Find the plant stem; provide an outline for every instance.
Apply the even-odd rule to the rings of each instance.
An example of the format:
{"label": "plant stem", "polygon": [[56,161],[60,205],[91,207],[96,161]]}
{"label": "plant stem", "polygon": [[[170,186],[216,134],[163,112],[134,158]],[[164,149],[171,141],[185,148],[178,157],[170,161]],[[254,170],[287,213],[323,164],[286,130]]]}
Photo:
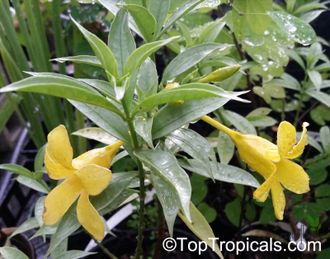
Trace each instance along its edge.
{"label": "plant stem", "polygon": [[94,238],[93,239],[95,242],[100,248],[109,258],[114,259],[118,259],[118,257],[117,257],[113,254],[104,246],[103,245],[103,244],[99,242],[99,241]]}
{"label": "plant stem", "polygon": [[[146,190],[144,182],[145,180],[145,173],[143,169],[143,166],[141,162],[138,158],[136,158],[136,162],[138,167],[139,175],[140,190],[139,193],[139,223],[137,241],[137,245],[135,253],[135,259],[139,259],[143,258],[143,244],[145,224],[145,202]],[[140,149],[140,145],[139,145],[133,122],[133,119],[132,119],[125,103],[125,101],[122,101],[122,102],[126,116],[126,118],[133,146],[133,148],[135,151]]]}

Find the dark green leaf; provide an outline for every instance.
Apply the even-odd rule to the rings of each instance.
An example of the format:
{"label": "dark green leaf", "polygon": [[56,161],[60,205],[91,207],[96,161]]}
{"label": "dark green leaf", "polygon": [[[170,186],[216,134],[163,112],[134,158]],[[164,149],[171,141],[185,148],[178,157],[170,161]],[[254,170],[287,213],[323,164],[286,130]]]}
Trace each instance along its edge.
{"label": "dark green leaf", "polygon": [[225,209],[226,210],[224,210],[228,220],[234,225],[238,227],[240,222],[241,208],[241,202],[240,198],[237,198],[232,201],[226,204]]}

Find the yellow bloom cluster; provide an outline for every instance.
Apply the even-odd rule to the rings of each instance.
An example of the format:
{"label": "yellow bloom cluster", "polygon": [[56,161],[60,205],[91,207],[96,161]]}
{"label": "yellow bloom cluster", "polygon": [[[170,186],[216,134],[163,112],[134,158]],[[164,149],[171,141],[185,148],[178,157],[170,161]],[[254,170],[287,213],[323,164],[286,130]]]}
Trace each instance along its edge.
{"label": "yellow bloom cluster", "polygon": [[123,143],[122,141],[118,141],[112,145],[101,148],[91,150],[73,159],[73,152],[66,129],[62,124],[51,131],[48,135],[48,141],[45,154],[45,164],[48,174],[51,179],[63,181],[48,194],[45,200],[45,211],[43,217],[45,225],[52,225],[58,222],[75,201],[78,199],[77,206],[77,217],[82,226],[97,240],[102,240],[104,236],[105,230],[103,218],[99,214],[90,202],[89,197],[100,194],[109,184],[112,178],[111,171],[108,169],[113,158]]}
{"label": "yellow bloom cluster", "polygon": [[271,192],[276,219],[282,220],[286,202],[283,190],[283,187],[295,193],[299,194],[304,193],[309,191],[309,178],[307,174],[301,166],[289,160],[299,157],[303,152],[305,145],[307,145],[307,129],[308,123],[303,123],[303,131],[300,140],[296,144],[296,130],[293,125],[286,121],[280,123],[277,134],[277,146],[266,139],[253,135],[240,133],[229,128],[208,116],[203,116],[201,119],[221,131],[227,134],[233,141],[242,160],[253,170],[259,173],[265,178],[265,182],[254,192],[254,198],[263,203],[267,198],[271,190]]}

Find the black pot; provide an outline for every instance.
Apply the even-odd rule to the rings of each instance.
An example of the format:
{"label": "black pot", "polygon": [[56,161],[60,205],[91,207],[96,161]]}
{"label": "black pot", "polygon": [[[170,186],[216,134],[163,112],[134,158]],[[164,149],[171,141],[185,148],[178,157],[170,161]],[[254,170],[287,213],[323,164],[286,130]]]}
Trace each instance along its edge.
{"label": "black pot", "polygon": [[[26,236],[22,234],[17,234],[19,235],[16,235],[10,239],[10,246],[15,247],[25,254],[29,259],[33,259],[37,258],[35,253],[34,248],[29,240]],[[0,246],[3,246],[7,241],[9,237],[15,230],[15,228],[4,228],[0,229]]]}
{"label": "black pot", "polygon": [[[176,227],[174,231],[174,238],[181,237],[185,237],[188,239],[184,241],[183,250],[179,249],[179,245],[177,245],[177,249],[171,252],[167,252],[161,247],[159,259],[218,259],[218,256],[216,255],[209,249],[205,251],[200,254],[197,252],[190,252],[186,244],[190,241],[198,242],[200,240],[192,234],[187,230]],[[124,230],[118,231],[118,230],[113,233],[117,236],[115,237],[111,236],[101,243],[106,247],[106,248],[119,258],[122,259],[130,258],[134,254],[136,246],[136,231]],[[144,258],[150,258],[153,254],[154,248],[157,242],[153,236],[154,231],[150,229],[145,231],[144,236],[144,241],[143,245],[144,251]],[[99,247],[95,247],[91,252],[96,252],[97,254],[86,257],[89,259],[104,259],[106,255],[102,251]]]}

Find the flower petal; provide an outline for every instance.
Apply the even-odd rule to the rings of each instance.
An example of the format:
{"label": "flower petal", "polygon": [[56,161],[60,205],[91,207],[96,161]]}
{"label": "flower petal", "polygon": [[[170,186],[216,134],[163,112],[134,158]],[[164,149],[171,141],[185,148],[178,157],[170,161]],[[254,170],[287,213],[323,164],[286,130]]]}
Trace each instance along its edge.
{"label": "flower petal", "polygon": [[52,159],[52,158],[48,153],[46,147],[45,158],[45,166],[47,171],[50,178],[53,179],[57,180],[65,178],[73,174],[76,171],[72,168],[69,168],[65,167],[61,164]]}
{"label": "flower petal", "polygon": [[276,146],[270,142],[260,137],[253,135],[249,135],[241,134],[233,139],[236,145],[241,158],[249,167],[261,174],[264,178],[268,178],[271,174],[275,172],[276,168],[271,158],[275,158],[274,151],[272,156],[267,156],[270,154],[269,150],[276,150]]}
{"label": "flower petal", "polygon": [[104,167],[109,168],[111,164],[112,160],[118,151],[120,147],[123,143],[122,141],[118,141],[113,144],[102,148],[93,149],[89,151],[84,153],[78,157],[74,159],[72,163],[75,168],[78,169],[90,164],[95,164]]}
{"label": "flower petal", "polygon": [[97,195],[101,193],[109,184],[112,178],[112,174],[110,170],[106,168],[96,165],[87,165],[76,172],[77,177],[79,178],[82,184],[84,189],[86,190],[89,195]]}
{"label": "flower petal", "polygon": [[279,152],[281,157],[286,157],[287,155],[292,149],[296,142],[296,130],[294,126],[290,123],[286,121],[282,121],[284,122],[281,122],[278,128],[277,137],[277,144]]}
{"label": "flower petal", "polygon": [[78,201],[77,208],[77,214],[78,220],[80,223],[86,230],[88,232],[96,239],[100,241],[104,238],[105,228],[103,220],[95,208],[94,208],[89,199],[88,193],[84,191],[81,195]]}
{"label": "flower petal", "polygon": [[63,125],[59,125],[59,126],[52,130],[48,135],[48,142],[46,147],[45,156],[45,165],[50,177],[54,179],[61,179],[66,177],[71,174],[73,169],[72,165],[73,151],[70,142],[68,134],[66,129]]}
{"label": "flower petal", "polygon": [[45,200],[45,211],[43,215],[43,220],[46,225],[52,225],[58,222],[78,197],[82,189],[79,179],[74,175],[73,175],[60,184],[51,191],[47,196]]}
{"label": "flower petal", "polygon": [[308,141],[307,128],[309,124],[306,122],[304,122],[302,126],[303,126],[303,130],[299,141],[286,156],[286,158],[293,159],[294,159],[300,156],[303,152],[305,147],[308,143]]}
{"label": "flower petal", "polygon": [[286,202],[285,200],[285,196],[283,190],[283,189],[280,183],[276,181],[273,181],[271,188],[272,201],[276,218],[279,220],[283,220],[283,216]]}
{"label": "flower petal", "polygon": [[277,170],[276,175],[278,179],[285,188],[295,193],[299,194],[304,193],[309,191],[309,177],[302,167],[299,165],[291,161],[286,159],[282,159],[278,164],[277,162]]}
{"label": "flower petal", "polygon": [[253,195],[254,199],[255,199],[260,202],[264,202],[267,198],[269,194],[269,192],[273,183],[274,179],[274,177],[275,173],[274,173],[264,181],[262,185],[261,185],[254,191]]}

